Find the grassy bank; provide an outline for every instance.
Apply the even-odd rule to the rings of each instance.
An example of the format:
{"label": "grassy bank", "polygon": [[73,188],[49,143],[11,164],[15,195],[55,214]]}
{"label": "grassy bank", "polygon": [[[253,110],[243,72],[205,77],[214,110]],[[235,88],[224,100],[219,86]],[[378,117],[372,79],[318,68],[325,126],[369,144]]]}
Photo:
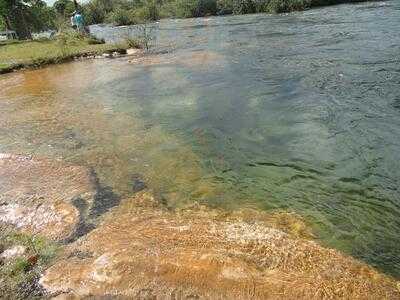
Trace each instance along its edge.
{"label": "grassy bank", "polygon": [[28,41],[6,44],[0,44],[0,74],[23,68],[33,68],[66,61],[71,60],[76,57],[79,57],[99,54],[113,51],[122,52],[126,49],[126,45],[119,45],[105,44],[90,38],[80,38],[68,36],[61,36],[56,39],[39,41]]}

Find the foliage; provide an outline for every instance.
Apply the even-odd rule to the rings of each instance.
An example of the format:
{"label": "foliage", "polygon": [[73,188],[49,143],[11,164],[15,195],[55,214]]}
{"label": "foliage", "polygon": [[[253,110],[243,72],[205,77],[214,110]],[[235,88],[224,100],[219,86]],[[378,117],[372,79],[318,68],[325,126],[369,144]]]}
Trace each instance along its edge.
{"label": "foliage", "polygon": [[101,45],[106,43],[103,39],[97,39],[97,37],[84,35],[68,27],[60,30],[56,38],[56,42],[59,48],[61,54],[61,58],[70,56],[73,52],[75,47],[87,44],[88,45]]}
{"label": "foliage", "polygon": [[6,29],[6,25],[4,20],[1,18],[0,19],[0,31],[4,31]]}
{"label": "foliage", "polygon": [[175,16],[178,17],[183,18],[193,17],[196,10],[197,4],[197,0],[176,0],[175,3]]}
{"label": "foliage", "polygon": [[103,39],[97,39],[97,38],[93,36],[90,36],[86,38],[85,37],[85,41],[90,45],[94,45],[105,44],[105,40]]}
{"label": "foliage", "polygon": [[92,0],[87,3],[83,5],[82,10],[87,24],[98,24],[106,22],[107,17],[112,18],[109,15],[119,8],[127,9],[126,5],[120,5],[122,1],[116,0]]}
{"label": "foliage", "polygon": [[160,13],[159,6],[154,0],[150,0],[140,7],[136,9],[135,14],[137,24],[138,23],[142,23],[146,21],[155,21],[159,19],[160,19]]}
{"label": "foliage", "polygon": [[143,47],[143,45],[142,45],[140,40],[137,38],[129,38],[129,37],[125,39],[125,42],[129,48],[140,49],[144,48]]}
{"label": "foliage", "polygon": [[133,11],[127,10],[121,8],[117,8],[108,14],[105,20],[108,24],[109,23],[119,26],[122,25],[129,25],[134,24],[136,23],[135,19],[135,15]]}
{"label": "foliage", "polygon": [[31,31],[39,32],[44,30],[53,29],[55,28],[55,24],[56,14],[53,8],[47,6],[45,2],[41,1],[32,1],[36,5],[31,5],[30,9],[30,13],[28,14],[27,21],[29,25]]}
{"label": "foliage", "polygon": [[152,46],[152,42],[154,39],[153,28],[148,22],[144,20],[140,20],[141,23],[136,26],[136,30],[132,28],[124,33],[121,37],[124,41],[126,47],[130,48],[145,49],[147,52]]}
{"label": "foliage", "polygon": [[53,9],[47,6],[45,2],[41,0],[0,0],[0,16],[1,22],[6,29],[15,30],[20,38],[31,38],[31,31],[41,31],[54,28],[55,24],[55,13]]}
{"label": "foliage", "polygon": [[149,50],[151,46],[151,42],[154,38],[153,34],[152,29],[147,23],[144,23],[139,26],[140,31],[139,38],[141,44],[144,49],[148,51]]}
{"label": "foliage", "polygon": [[75,9],[75,8],[74,4],[72,0],[57,0],[53,5],[54,10],[61,16],[65,16],[63,17],[69,16],[72,14]]}
{"label": "foliage", "polygon": [[163,5],[162,9],[162,15],[166,15],[172,17],[186,18],[191,17],[201,17],[209,15],[217,15],[217,0],[175,0],[174,2],[168,3]]}
{"label": "foliage", "polygon": [[68,35],[63,33],[57,37],[57,41],[62,57],[64,57],[68,55]]}
{"label": "foliage", "polygon": [[217,14],[219,15],[223,15],[232,14],[233,12],[233,1],[231,0],[217,0]]}
{"label": "foliage", "polygon": [[159,4],[154,0],[143,1],[123,0],[91,0],[83,6],[83,12],[87,24],[110,23],[116,25],[128,25],[140,23],[144,20],[150,20],[154,21],[160,19],[159,10]]}
{"label": "foliage", "polygon": [[218,10],[218,14],[231,14],[229,13],[238,14],[261,13],[265,12],[268,13],[280,13],[300,10],[304,10],[312,7],[320,5],[319,3],[328,1],[337,3],[342,0],[336,1],[338,0],[218,0],[217,4]]}
{"label": "foliage", "polygon": [[291,11],[295,11],[304,10],[311,7],[313,1],[309,0],[270,0],[266,6],[265,11],[273,13],[281,13]]}
{"label": "foliage", "polygon": [[[191,17],[201,17],[211,15],[236,14],[241,14],[267,12],[282,12],[305,9],[329,1],[329,5],[333,2],[341,2],[347,0],[92,0],[83,5],[84,14],[88,24],[101,23],[111,23],[115,25],[128,25],[142,23],[145,21],[154,21],[161,18],[170,17],[186,18]],[[61,1],[71,1],[69,0],[58,0]]]}

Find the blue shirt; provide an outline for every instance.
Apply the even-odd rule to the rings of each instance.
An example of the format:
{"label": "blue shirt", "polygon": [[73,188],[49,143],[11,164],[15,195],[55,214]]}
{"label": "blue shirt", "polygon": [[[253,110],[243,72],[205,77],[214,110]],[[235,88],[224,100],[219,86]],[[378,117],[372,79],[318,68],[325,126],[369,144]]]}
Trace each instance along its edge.
{"label": "blue shirt", "polygon": [[83,24],[83,18],[81,14],[75,14],[74,19],[76,25],[78,26],[82,26]]}

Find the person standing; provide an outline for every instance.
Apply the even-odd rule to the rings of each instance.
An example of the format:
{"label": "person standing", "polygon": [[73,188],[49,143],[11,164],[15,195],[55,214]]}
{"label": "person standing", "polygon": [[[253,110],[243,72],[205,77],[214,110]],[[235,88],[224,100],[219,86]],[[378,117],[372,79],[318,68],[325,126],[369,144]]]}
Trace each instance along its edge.
{"label": "person standing", "polygon": [[79,11],[77,11],[74,15],[74,24],[76,25],[76,29],[81,33],[84,33],[84,22],[83,17]]}
{"label": "person standing", "polygon": [[75,15],[76,13],[75,10],[72,14],[71,19],[70,17],[71,27],[74,29],[78,28],[77,27],[75,21]]}

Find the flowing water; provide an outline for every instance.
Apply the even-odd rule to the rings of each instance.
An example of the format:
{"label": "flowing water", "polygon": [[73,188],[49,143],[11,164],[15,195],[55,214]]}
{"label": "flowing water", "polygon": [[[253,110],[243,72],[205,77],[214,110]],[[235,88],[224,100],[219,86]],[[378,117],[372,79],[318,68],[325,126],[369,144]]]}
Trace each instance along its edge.
{"label": "flowing water", "polygon": [[[116,198],[130,196],[144,182],[174,207],[196,201],[226,208],[253,207],[260,209],[283,209],[297,212],[308,220],[323,243],[364,260],[396,276],[400,276],[400,37],[400,1],[391,1],[329,7],[284,15],[251,15],[179,20],[163,20],[154,27],[156,49],[168,50],[129,62],[127,58],[78,62],[6,75],[0,77],[0,151],[54,157],[93,168],[106,190]],[[126,28],[97,27],[92,30],[99,36],[112,40],[121,36]]]}

